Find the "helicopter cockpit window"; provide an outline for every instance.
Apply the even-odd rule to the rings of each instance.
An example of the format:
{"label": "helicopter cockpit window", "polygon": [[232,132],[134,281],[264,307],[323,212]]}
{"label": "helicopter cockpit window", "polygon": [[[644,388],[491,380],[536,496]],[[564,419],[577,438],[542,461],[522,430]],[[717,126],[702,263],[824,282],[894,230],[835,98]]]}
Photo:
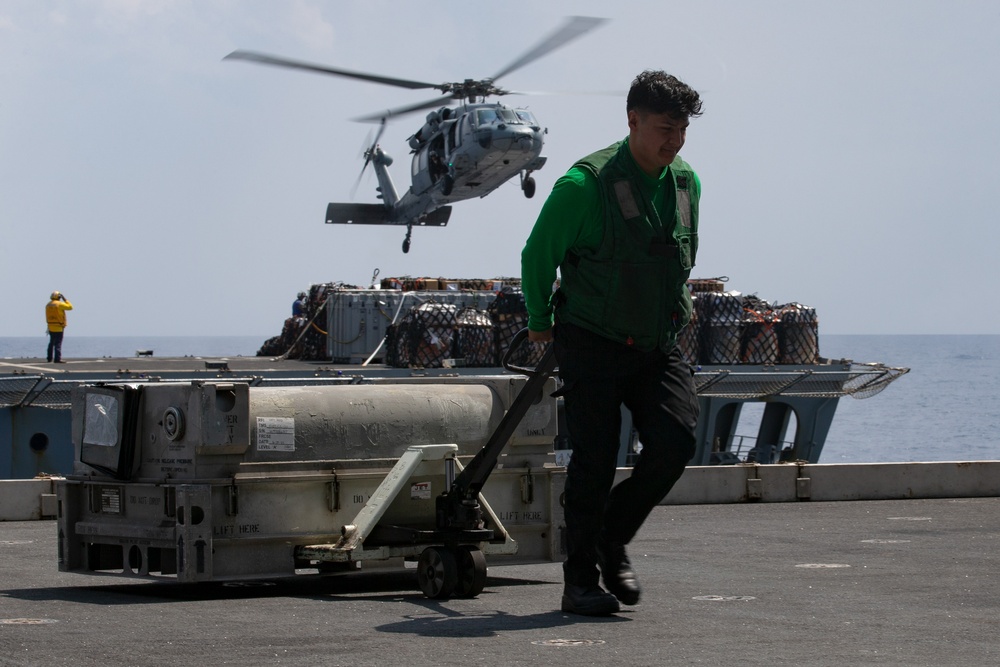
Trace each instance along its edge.
{"label": "helicopter cockpit window", "polygon": [[523,109],[517,109],[516,113],[519,119],[525,124],[532,125],[536,125],[537,123],[533,115],[530,111]]}
{"label": "helicopter cockpit window", "polygon": [[498,122],[499,119],[495,109],[479,109],[477,112],[477,126],[483,126]]}
{"label": "helicopter cockpit window", "polygon": [[506,108],[500,108],[496,109],[479,109],[477,112],[477,125],[481,127],[487,125],[501,123],[518,125],[524,123],[520,116],[514,110]]}
{"label": "helicopter cockpit window", "polygon": [[519,118],[512,109],[503,108],[498,110],[498,114],[503,122],[510,124],[520,124],[521,122]]}

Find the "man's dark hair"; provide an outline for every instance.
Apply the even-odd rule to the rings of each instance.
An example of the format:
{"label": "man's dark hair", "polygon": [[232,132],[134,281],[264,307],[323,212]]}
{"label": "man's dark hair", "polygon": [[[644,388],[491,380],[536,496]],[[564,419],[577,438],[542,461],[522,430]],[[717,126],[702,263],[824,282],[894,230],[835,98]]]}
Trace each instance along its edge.
{"label": "man's dark hair", "polygon": [[702,103],[697,92],[675,77],[661,70],[655,71],[645,70],[633,80],[627,99],[627,111],[636,110],[657,113],[665,113],[675,118],[687,118],[701,116]]}

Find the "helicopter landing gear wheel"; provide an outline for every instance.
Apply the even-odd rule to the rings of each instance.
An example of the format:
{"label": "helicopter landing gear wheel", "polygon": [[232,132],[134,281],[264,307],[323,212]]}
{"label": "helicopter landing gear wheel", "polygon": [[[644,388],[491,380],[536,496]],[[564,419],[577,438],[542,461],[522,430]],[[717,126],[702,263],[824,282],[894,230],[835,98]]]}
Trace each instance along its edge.
{"label": "helicopter landing gear wheel", "polygon": [[458,546],[455,552],[458,571],[458,580],[454,595],[464,598],[473,598],[479,595],[485,587],[487,576],[487,566],[485,556],[479,548],[469,545]]}
{"label": "helicopter landing gear wheel", "polygon": [[411,240],[412,229],[412,225],[407,224],[407,230],[406,235],[402,244],[402,253],[408,253],[410,248]]}
{"label": "helicopter landing gear wheel", "polygon": [[454,185],[454,177],[450,173],[443,176],[442,193],[445,196],[449,196],[452,192]]}
{"label": "helicopter landing gear wheel", "polygon": [[528,176],[529,177],[524,178],[522,184],[522,189],[526,198],[532,198],[536,191],[536,182],[532,177]]}
{"label": "helicopter landing gear wheel", "polygon": [[425,595],[432,599],[448,599],[455,590],[459,580],[459,571],[454,552],[444,547],[427,547],[420,555],[417,566],[418,584]]}

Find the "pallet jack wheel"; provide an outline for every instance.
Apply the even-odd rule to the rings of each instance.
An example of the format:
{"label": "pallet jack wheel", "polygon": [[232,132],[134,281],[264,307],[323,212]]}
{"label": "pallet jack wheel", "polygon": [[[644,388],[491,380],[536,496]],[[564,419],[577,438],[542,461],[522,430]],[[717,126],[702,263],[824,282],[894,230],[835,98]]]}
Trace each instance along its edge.
{"label": "pallet jack wheel", "polygon": [[444,547],[427,547],[421,554],[418,560],[417,569],[418,584],[427,597],[433,599],[448,599],[455,590],[459,579],[459,571],[454,552]]}
{"label": "pallet jack wheel", "polygon": [[455,596],[466,598],[473,598],[479,595],[485,587],[487,576],[487,564],[483,552],[477,547],[470,545],[462,545],[455,550],[458,572],[458,581],[455,590]]}

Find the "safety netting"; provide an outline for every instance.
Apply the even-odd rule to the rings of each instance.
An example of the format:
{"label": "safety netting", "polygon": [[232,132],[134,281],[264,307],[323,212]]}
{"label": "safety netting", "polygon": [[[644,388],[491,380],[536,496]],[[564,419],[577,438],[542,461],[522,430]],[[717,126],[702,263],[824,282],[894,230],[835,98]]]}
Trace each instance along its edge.
{"label": "safety netting", "polygon": [[888,367],[879,363],[856,364],[852,363],[852,375],[842,386],[843,392],[857,399],[869,398],[883,391],[889,384],[909,372],[910,368],[900,367]]}
{"label": "safety netting", "polygon": [[20,405],[35,389],[39,383],[43,381],[42,376],[17,376],[0,378],[0,407],[13,406]]}
{"label": "safety netting", "polygon": [[851,396],[858,399],[868,398],[879,393],[895,380],[909,372],[909,368],[889,367],[879,363],[857,364],[850,361],[836,362],[820,359],[821,363],[805,368],[790,366],[769,366],[754,368],[746,366],[735,366],[723,369],[706,369],[696,372],[694,377],[697,395],[743,399],[760,399],[772,396],[797,397],[832,397]]}
{"label": "safety netting", "polygon": [[32,376],[21,375],[0,377],[0,408],[7,407],[23,407],[27,406],[57,408],[67,408],[71,405],[72,389],[83,382],[79,380],[56,381],[42,375]]}

